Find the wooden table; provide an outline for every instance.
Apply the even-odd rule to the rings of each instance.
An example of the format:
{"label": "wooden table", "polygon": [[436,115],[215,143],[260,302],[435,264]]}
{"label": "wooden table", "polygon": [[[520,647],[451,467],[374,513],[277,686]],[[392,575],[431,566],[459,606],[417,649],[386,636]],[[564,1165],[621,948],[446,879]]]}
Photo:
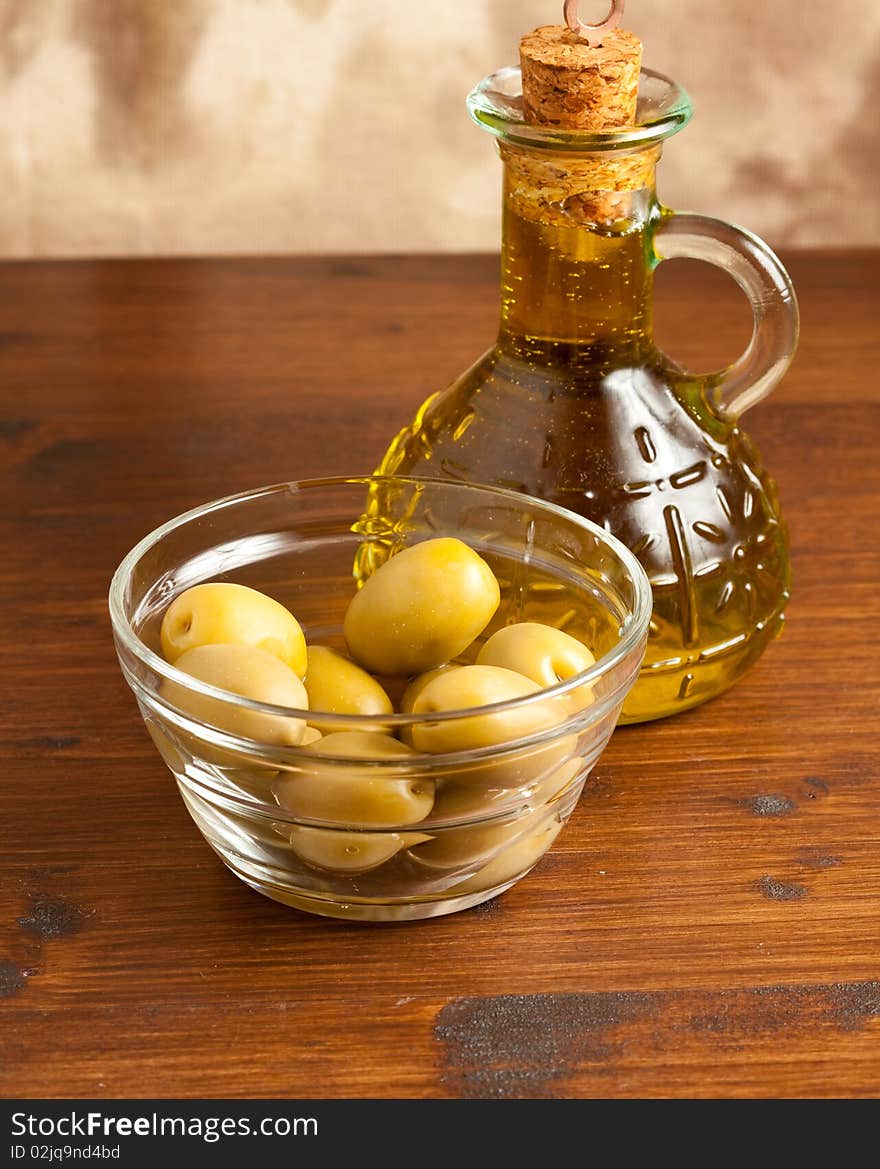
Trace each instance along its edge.
{"label": "wooden table", "polygon": [[[494,904],[427,923],[371,927],[310,918],[261,898],[227,873],[198,835],[145,731],[115,661],[105,601],[112,570],[134,541],[168,517],[207,499],[266,482],[369,468],[422,398],[464,367],[491,339],[496,319],[496,262],[488,258],[435,258],[10,264],[0,267],[0,386],[3,781],[0,787],[0,1091],[5,1096],[441,1097],[446,1096],[875,1096],[880,1093],[880,779],[877,772],[878,537],[877,253],[787,255],[802,302],[804,333],[798,361],[775,397],[747,419],[779,482],[791,529],[796,584],[785,635],[732,693],[675,720],[617,731],[570,823],[543,864]],[[721,279],[693,265],[665,266],[660,330],[669,350],[705,368],[731,359],[744,342],[746,309]]]}

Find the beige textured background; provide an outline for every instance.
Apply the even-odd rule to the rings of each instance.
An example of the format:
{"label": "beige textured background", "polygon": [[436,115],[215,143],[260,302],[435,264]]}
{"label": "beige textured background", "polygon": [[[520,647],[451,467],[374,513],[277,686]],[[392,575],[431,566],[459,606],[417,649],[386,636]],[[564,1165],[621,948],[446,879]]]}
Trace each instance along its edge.
{"label": "beige textured background", "polygon": [[[464,95],[483,74],[515,59],[518,34],[540,23],[559,22],[563,0],[175,0],[0,0],[0,254],[13,257],[167,254],[495,249],[498,242],[499,165],[488,137],[470,123],[463,106]],[[646,42],[646,62],[682,81],[695,100],[698,116],[683,134],[668,143],[660,177],[660,193],[671,206],[695,208],[746,224],[776,244],[880,244],[880,3],[876,0],[628,0],[626,21]],[[608,0],[582,0],[581,16],[589,21],[605,17]]]}

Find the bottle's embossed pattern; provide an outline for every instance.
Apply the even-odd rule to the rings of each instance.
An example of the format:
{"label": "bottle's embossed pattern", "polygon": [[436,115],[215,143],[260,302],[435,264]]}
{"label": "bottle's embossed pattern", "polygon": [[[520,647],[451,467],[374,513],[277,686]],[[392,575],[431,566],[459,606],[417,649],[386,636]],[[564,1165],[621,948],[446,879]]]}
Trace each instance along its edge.
{"label": "bottle's embossed pattern", "polygon": [[654,591],[654,611],[643,675],[624,707],[625,722],[686,709],[725,688],[752,663],[779,628],[789,587],[786,537],[772,481],[764,473],[755,449],[738,426],[714,416],[698,386],[653,351],[640,369],[611,370],[585,359],[584,349],[563,353],[556,345],[553,365],[538,368],[496,348],[439,398],[393,443],[381,471],[431,474],[422,454],[429,446],[436,464],[453,476],[505,487],[514,482],[528,493],[547,497],[608,527],[632,549],[646,569]]}

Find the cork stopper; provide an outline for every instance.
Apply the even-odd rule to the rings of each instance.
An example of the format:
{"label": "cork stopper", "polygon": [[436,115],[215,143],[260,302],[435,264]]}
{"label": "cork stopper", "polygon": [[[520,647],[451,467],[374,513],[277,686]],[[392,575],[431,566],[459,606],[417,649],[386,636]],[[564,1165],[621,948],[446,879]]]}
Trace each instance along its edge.
{"label": "cork stopper", "polygon": [[[543,26],[523,37],[520,46],[524,119],[531,124],[564,131],[611,132],[635,123],[642,49],[638,36],[616,26],[623,8],[622,0],[615,0],[610,18],[598,27],[571,22],[578,5],[572,0],[564,7],[569,26]],[[521,149],[505,144],[500,149],[507,166],[507,204],[520,217],[544,227],[578,229],[586,227],[610,230],[633,219],[638,193],[650,184],[659,149],[605,152],[591,147],[580,155],[561,155]],[[583,245],[582,233],[576,230],[568,241],[576,253]],[[557,236],[556,246],[561,249],[567,236]]]}
{"label": "cork stopper", "polygon": [[614,27],[604,32],[601,46],[593,47],[567,26],[542,26],[523,37],[520,46],[524,116],[527,122],[564,129],[599,132],[633,124],[635,120],[642,50],[641,40],[630,31]]}

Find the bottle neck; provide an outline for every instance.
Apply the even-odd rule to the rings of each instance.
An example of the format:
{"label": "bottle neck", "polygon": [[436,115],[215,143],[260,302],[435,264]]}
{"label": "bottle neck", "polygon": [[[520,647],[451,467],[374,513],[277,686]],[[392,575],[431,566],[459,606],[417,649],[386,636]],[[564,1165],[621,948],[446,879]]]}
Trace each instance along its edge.
{"label": "bottle neck", "polygon": [[501,149],[505,172],[503,213],[501,345],[531,360],[558,360],[563,348],[589,349],[600,359],[633,362],[652,344],[653,273],[649,232],[658,212],[654,176],[659,147],[615,155],[598,154],[569,157],[504,144]]}

